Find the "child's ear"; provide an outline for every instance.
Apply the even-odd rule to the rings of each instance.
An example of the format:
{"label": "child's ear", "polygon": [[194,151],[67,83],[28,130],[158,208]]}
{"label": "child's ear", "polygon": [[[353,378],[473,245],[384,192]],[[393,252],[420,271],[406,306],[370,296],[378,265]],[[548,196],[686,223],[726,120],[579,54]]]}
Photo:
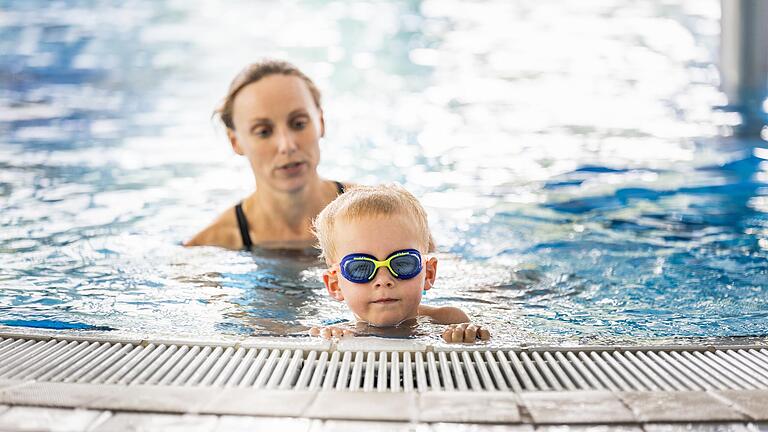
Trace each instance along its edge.
{"label": "child's ear", "polygon": [[430,257],[426,262],[424,266],[426,275],[423,290],[429,290],[433,286],[436,279],[437,265],[437,259],[434,257]]}
{"label": "child's ear", "polygon": [[239,155],[243,155],[244,153],[238,142],[238,140],[235,131],[231,129],[227,128],[227,135],[230,142],[234,151]]}
{"label": "child's ear", "polygon": [[339,301],[343,301],[344,297],[338,283],[338,272],[334,269],[327,269],[323,274],[323,281],[329,295],[333,298]]}

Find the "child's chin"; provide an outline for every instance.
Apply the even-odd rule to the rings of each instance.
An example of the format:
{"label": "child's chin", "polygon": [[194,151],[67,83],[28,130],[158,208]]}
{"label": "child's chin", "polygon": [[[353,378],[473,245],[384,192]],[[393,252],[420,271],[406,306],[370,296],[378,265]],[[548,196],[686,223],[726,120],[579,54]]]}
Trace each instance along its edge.
{"label": "child's chin", "polygon": [[376,327],[394,327],[404,321],[404,319],[374,319],[367,321],[369,325]]}

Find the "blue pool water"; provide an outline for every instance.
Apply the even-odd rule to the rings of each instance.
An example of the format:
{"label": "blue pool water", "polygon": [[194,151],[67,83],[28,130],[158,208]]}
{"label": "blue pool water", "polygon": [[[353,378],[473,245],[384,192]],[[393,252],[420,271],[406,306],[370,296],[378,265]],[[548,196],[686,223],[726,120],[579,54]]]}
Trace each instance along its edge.
{"label": "blue pool water", "polygon": [[[179,244],[251,190],[253,182],[247,163],[234,155],[210,115],[234,73],[247,62],[265,56],[284,57],[302,66],[324,92],[327,129],[321,171],[328,178],[365,183],[399,181],[420,197],[428,211],[439,249],[438,285],[426,295],[428,303],[458,305],[494,332],[494,343],[561,344],[652,343],[768,336],[768,148],[762,140],[734,137],[739,115],[714,108],[724,103],[716,68],[719,4],[717,0],[575,2],[494,0],[457,3],[450,1],[290,2],[138,1],[0,1],[0,324],[35,328],[201,336],[257,334],[289,335],[346,315],[345,308],[327,297],[318,278],[323,267],[311,254],[262,251],[252,254],[207,248],[184,249]],[[422,324],[415,337],[433,338],[440,329]]]}

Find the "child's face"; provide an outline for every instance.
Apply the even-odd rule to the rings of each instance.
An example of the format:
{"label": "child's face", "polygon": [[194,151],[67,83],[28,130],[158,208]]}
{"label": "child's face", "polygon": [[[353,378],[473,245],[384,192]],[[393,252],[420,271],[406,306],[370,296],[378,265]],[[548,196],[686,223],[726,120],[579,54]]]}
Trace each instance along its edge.
{"label": "child's face", "polygon": [[345,301],[357,318],[376,326],[394,326],[405,320],[416,317],[423,290],[430,289],[435,280],[437,259],[422,257],[422,271],[415,277],[405,280],[394,277],[386,267],[380,267],[370,282],[361,284],[350,282],[340,274],[339,263],[344,256],[353,253],[363,253],[373,255],[378,260],[385,260],[393,252],[406,249],[415,249],[425,252],[417,240],[419,237],[415,226],[408,217],[399,215],[366,217],[352,221],[339,221],[335,241],[338,254],[334,263],[323,275],[323,280],[330,295],[340,301]]}

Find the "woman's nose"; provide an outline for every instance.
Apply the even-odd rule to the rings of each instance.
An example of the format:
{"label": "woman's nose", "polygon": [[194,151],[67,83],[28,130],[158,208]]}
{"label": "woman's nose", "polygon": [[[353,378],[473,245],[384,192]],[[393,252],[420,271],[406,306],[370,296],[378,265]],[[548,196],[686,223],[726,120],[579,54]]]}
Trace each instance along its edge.
{"label": "woman's nose", "polygon": [[282,132],[278,134],[278,151],[282,154],[290,154],[296,151],[298,147],[294,138],[291,132],[287,130],[283,130]]}

